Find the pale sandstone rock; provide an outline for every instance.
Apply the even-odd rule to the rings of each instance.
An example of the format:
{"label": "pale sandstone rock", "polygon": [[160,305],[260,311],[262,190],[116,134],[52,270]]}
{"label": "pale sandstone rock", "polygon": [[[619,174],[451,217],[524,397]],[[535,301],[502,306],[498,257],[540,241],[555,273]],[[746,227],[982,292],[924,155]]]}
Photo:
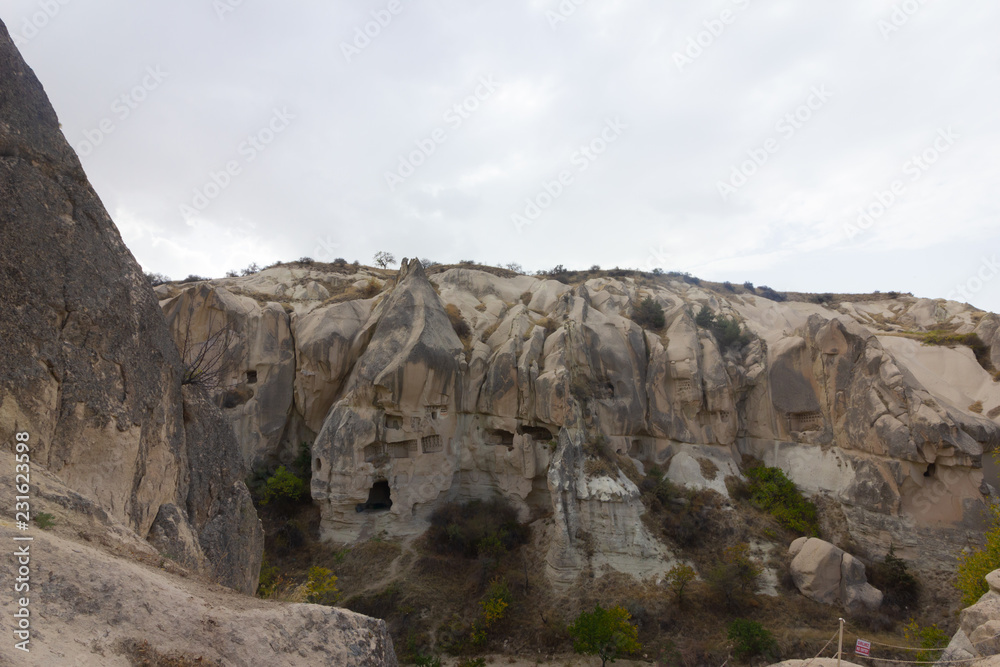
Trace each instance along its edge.
{"label": "pale sandstone rock", "polygon": [[791,563],[791,573],[796,586],[803,595],[823,604],[843,604],[848,610],[877,609],[882,603],[882,593],[867,583],[864,565],[857,559],[830,543],[816,538],[808,538],[803,542],[795,540],[788,551],[795,554]]}

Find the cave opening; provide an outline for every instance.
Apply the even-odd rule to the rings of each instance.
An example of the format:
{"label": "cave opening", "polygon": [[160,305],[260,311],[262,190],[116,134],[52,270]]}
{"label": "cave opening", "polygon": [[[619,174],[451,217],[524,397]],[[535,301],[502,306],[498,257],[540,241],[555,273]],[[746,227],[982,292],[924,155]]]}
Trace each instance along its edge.
{"label": "cave opening", "polygon": [[375,482],[370,490],[367,502],[363,503],[359,503],[356,507],[356,512],[369,511],[388,510],[392,507],[391,492],[388,482],[384,480],[380,480]]}
{"label": "cave opening", "polygon": [[248,370],[246,373],[246,380],[247,384],[256,384],[258,380],[257,375],[257,370]]}
{"label": "cave opening", "polygon": [[925,477],[934,477],[935,471],[935,463],[930,463],[927,468],[923,475]]}

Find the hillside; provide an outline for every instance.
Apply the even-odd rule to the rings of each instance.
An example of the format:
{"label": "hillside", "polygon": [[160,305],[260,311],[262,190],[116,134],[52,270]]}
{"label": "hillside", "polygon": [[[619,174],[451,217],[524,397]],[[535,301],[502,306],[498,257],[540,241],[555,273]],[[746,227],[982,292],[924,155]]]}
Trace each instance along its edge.
{"label": "hillside", "polygon": [[[745,499],[739,489],[752,465],[779,467],[817,507],[821,535],[869,564],[882,561],[891,545],[922,581],[921,607],[907,613],[949,625],[959,597],[953,585],[957,553],[980,540],[985,503],[997,494],[983,470],[984,455],[998,444],[1000,319],[964,304],[898,295],[783,295],[770,290],[702,283],[688,276],[618,271],[526,276],[486,266],[429,267],[405,259],[399,273],[346,264],[284,263],[246,276],[156,287],[178,346],[192,354],[225,329],[229,354],[213,391],[240,442],[245,461],[263,481],[281,464],[311,479],[311,504],[285,514],[265,512],[269,558],[293,577],[309,562],[322,561],[341,576],[348,606],[389,619],[398,643],[410,638],[441,650],[450,614],[473,614],[491,573],[524,580],[517,603],[531,626],[509,630],[508,642],[522,652],[538,641],[554,650],[568,647],[546,619],[597,602],[627,603],[643,617],[643,637],[665,649],[686,619],[672,610],[662,579],[675,564],[691,563],[704,580],[724,548],[746,542],[766,568],[756,614],[773,620],[791,645],[808,646],[824,632],[807,626],[834,623],[836,618],[790,589],[784,552],[796,535]],[[434,515],[473,500],[502,497],[531,532],[528,544],[505,550],[497,565],[444,558],[428,530]],[[660,478],[671,481],[684,497],[657,504],[651,490]],[[685,538],[670,515],[687,522],[691,505],[698,507],[696,538]],[[284,544],[289,532],[304,535],[301,552]],[[432,589],[448,590],[463,603],[435,599]],[[454,589],[438,577],[442,569],[455,575]],[[715,613],[706,588],[705,614]],[[902,631],[887,619],[886,631]]]}

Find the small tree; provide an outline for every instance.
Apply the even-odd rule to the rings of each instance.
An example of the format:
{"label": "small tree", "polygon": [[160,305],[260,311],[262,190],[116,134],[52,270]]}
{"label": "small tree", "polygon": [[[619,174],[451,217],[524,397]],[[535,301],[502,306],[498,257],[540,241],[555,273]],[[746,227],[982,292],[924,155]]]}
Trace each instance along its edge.
{"label": "small tree", "polygon": [[689,583],[696,578],[696,573],[694,569],[686,564],[681,563],[674,566],[668,571],[666,580],[668,586],[674,594],[678,604],[683,604],[683,598],[684,592]]}
{"label": "small tree", "polygon": [[383,269],[392,264],[397,263],[394,255],[386,251],[377,251],[374,256],[374,261],[376,265]]}
{"label": "small tree", "polygon": [[279,466],[275,472],[265,483],[260,505],[266,505],[273,501],[286,502],[297,502],[303,499],[309,491],[304,481],[283,466]]}
{"label": "small tree", "polygon": [[702,306],[702,307],[695,317],[695,321],[696,325],[702,328],[711,328],[715,321],[715,316],[711,309],[706,306]]}
{"label": "small tree", "polygon": [[773,635],[759,623],[754,621],[743,619],[736,619],[729,624],[727,631],[728,638],[733,644],[733,651],[736,658],[740,660],[746,660],[753,657],[764,655],[769,655],[773,658],[777,653],[778,647]]}
{"label": "small tree", "polygon": [[306,596],[307,602],[333,606],[340,597],[340,593],[336,586],[337,578],[330,569],[314,566],[309,569],[306,587]]}
{"label": "small tree", "polygon": [[641,326],[657,329],[661,329],[665,324],[665,315],[662,306],[651,297],[646,295],[635,307],[632,319]]}
{"label": "small tree", "polygon": [[630,614],[619,605],[606,610],[597,604],[592,612],[582,612],[568,629],[569,633],[574,641],[574,650],[578,653],[586,655],[597,655],[602,659],[602,667],[609,661],[614,662],[623,655],[634,653],[642,649],[638,639],[638,630],[630,621]]}
{"label": "small tree", "polygon": [[985,581],[985,576],[994,570],[1000,568],[1000,505],[994,504],[988,508],[989,518],[989,524],[985,533],[985,545],[980,549],[976,549],[959,556],[956,587],[963,593],[962,604],[968,606],[973,604],[990,589]]}

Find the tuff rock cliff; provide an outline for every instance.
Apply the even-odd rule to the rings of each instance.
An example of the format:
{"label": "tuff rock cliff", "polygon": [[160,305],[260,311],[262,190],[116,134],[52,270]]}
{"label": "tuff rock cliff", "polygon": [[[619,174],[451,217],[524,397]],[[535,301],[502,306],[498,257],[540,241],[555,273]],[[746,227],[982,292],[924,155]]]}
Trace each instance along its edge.
{"label": "tuff rock cliff", "polygon": [[[727,493],[725,476],[739,476],[746,456],[783,468],[803,491],[820,501],[830,536],[865,558],[882,558],[891,543],[922,572],[949,577],[961,547],[978,542],[982,507],[995,490],[984,481],[983,454],[1000,443],[1000,387],[967,346],[930,347],[909,336],[938,329],[977,334],[987,347],[983,362],[1000,364],[999,319],[967,305],[902,296],[840,298],[835,305],[770,299],[750,290],[710,288],[679,277],[620,272],[565,282],[482,267],[425,268],[416,260],[404,261],[398,275],[366,268],[305,262],[276,266],[251,276],[156,287],[178,343],[196,349],[226,322],[237,332],[235,360],[215,393],[251,467],[290,461],[305,442],[313,460],[312,497],[322,510],[322,535],[347,542],[380,532],[403,536],[423,531],[434,508],[447,501],[501,494],[516,504],[524,520],[551,515],[546,566],[553,583],[571,584],[589,557],[638,576],[661,574],[673,559],[638,519],[643,510],[637,486],[621,471],[587,474],[595,443],[627,456],[640,472],[656,464],[674,481]],[[751,335],[748,343],[724,346],[693,317],[702,308],[738,319]],[[665,327],[645,330],[630,318],[645,296],[664,309]]]}
{"label": "tuff rock cliff", "polygon": [[[184,368],[154,294],[68,145],[42,86],[16,50],[4,25],[0,23],[0,366],[0,474],[5,510],[0,526],[4,535],[13,535],[14,443],[17,432],[29,434],[32,512],[50,509],[61,523],[77,528],[35,537],[32,564],[33,652],[23,664],[126,664],[122,642],[142,640],[181,647],[188,653],[226,658],[230,664],[259,664],[262,656],[303,650],[288,638],[333,643],[346,651],[337,664],[396,664],[383,623],[315,605],[284,606],[233,602],[244,598],[208,592],[207,579],[248,594],[256,592],[263,548],[263,531],[244,481],[246,470],[233,429],[202,389],[182,385]],[[226,639],[198,627],[202,621],[234,630]],[[0,601],[5,619],[12,619],[14,601],[9,594]],[[4,580],[15,575],[15,560],[3,559]],[[156,570],[168,561],[177,571],[173,579]],[[283,664],[315,664],[291,655]],[[177,576],[192,578],[180,585]]]}

